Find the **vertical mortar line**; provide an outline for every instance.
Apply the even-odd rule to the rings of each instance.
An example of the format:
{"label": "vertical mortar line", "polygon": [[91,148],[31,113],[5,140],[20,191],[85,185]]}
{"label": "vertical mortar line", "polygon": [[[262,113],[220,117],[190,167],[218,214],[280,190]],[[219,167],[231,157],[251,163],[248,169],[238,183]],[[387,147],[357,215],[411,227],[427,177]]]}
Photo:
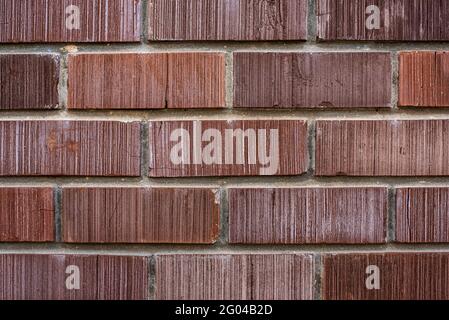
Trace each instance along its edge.
{"label": "vertical mortar line", "polygon": [[141,17],[142,21],[140,23],[141,29],[142,27],[141,34],[141,43],[146,44],[150,43],[149,42],[149,31],[148,29],[149,25],[148,14],[149,16],[148,7],[148,0],[141,0]]}
{"label": "vertical mortar line", "polygon": [[218,245],[222,245],[224,246],[228,244],[229,242],[229,204],[228,189],[224,187],[223,187],[219,189],[220,195],[220,223],[219,238],[217,242]]}
{"label": "vertical mortar line", "polygon": [[55,231],[54,229],[55,235],[55,242],[61,242],[62,240],[62,228],[61,224],[62,216],[62,190],[60,185],[58,185],[53,189],[54,191],[54,221]]}
{"label": "vertical mortar line", "polygon": [[388,188],[388,208],[387,229],[387,242],[390,243],[395,241],[396,214],[396,189],[393,185]]}
{"label": "vertical mortar line", "polygon": [[59,80],[58,87],[58,97],[59,109],[62,113],[67,112],[67,105],[68,83],[68,67],[67,63],[68,57],[68,53],[63,49],[59,56],[60,58]]}
{"label": "vertical mortar line", "polygon": [[141,170],[141,178],[143,182],[145,182],[149,183],[149,125],[148,121],[145,120],[141,122],[140,129],[140,135],[141,157],[141,164],[140,162]]}
{"label": "vertical mortar line", "polygon": [[313,299],[316,300],[322,300],[322,286],[321,288],[322,280],[322,255],[318,252],[316,252],[314,258],[314,263],[315,267],[314,274],[314,295]]}
{"label": "vertical mortar line", "polygon": [[317,26],[316,5],[316,1],[314,0],[309,0],[308,3],[307,27],[307,41],[310,42],[316,42],[317,40]]}
{"label": "vertical mortar line", "polygon": [[151,254],[148,258],[148,267],[149,265],[148,272],[148,282],[149,286],[148,290],[148,300],[155,300],[156,288],[156,256]]}
{"label": "vertical mortar line", "polygon": [[311,177],[313,178],[315,174],[315,159],[316,137],[316,121],[312,119],[309,119],[306,121],[308,125],[308,134],[307,141],[308,145],[309,161],[307,174]]}
{"label": "vertical mortar line", "polygon": [[226,108],[231,109],[233,108],[233,100],[234,94],[233,89],[234,85],[233,72],[233,53],[232,51],[228,51],[225,55],[225,102]]}
{"label": "vertical mortar line", "polygon": [[391,99],[391,106],[393,110],[398,110],[399,90],[399,54],[397,51],[393,51],[391,55],[392,77]]}

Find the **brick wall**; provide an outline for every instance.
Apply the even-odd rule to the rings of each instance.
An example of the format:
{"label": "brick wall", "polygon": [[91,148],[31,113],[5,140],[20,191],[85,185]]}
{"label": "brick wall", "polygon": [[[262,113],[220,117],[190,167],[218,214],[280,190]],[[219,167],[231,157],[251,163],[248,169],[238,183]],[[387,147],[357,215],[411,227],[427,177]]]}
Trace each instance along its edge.
{"label": "brick wall", "polygon": [[0,299],[449,299],[449,54],[449,0],[101,0],[0,0]]}

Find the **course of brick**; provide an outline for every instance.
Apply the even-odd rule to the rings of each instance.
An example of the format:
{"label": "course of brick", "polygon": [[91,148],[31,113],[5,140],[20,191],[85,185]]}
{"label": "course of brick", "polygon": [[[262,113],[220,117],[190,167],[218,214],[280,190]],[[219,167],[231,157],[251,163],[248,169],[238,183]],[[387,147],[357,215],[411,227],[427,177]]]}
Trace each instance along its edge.
{"label": "course of brick", "polygon": [[267,300],[274,299],[449,299],[449,50],[449,1],[442,0],[119,0],[0,0],[0,299],[134,299],[138,300],[245,299]]}

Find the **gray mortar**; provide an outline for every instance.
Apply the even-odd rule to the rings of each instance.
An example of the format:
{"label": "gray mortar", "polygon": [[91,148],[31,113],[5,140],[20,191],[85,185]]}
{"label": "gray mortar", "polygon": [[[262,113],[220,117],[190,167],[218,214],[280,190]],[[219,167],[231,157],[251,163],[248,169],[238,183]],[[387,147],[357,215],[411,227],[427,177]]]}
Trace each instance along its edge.
{"label": "gray mortar", "polygon": [[[449,108],[429,109],[398,108],[398,52],[420,50],[449,50],[449,44],[444,42],[381,42],[353,41],[317,42],[317,23],[315,15],[315,0],[308,0],[309,11],[307,29],[307,41],[273,42],[228,42],[222,41],[148,42],[147,0],[142,0],[141,43],[125,44],[24,44],[0,45],[0,54],[14,53],[59,54],[61,66],[58,90],[61,109],[49,111],[0,111],[0,120],[106,120],[142,122],[141,135],[142,159],[141,178],[121,178],[99,177],[90,178],[68,177],[0,177],[0,186],[45,186],[54,188],[55,220],[56,243],[0,243],[0,253],[133,255],[149,257],[149,297],[153,300],[155,292],[155,254],[191,254],[200,253],[204,254],[301,253],[315,253],[315,278],[314,297],[321,300],[321,255],[325,253],[384,252],[449,251],[449,244],[399,244],[394,242],[395,212],[394,204],[396,187],[449,186],[449,177],[412,177],[400,178],[378,177],[332,177],[326,178],[313,176],[315,163],[315,121],[320,120],[331,120],[449,119]],[[375,186],[388,188],[389,199],[388,220],[388,243],[378,245],[229,245],[228,233],[229,227],[227,187],[349,187],[351,186]],[[197,51],[224,52],[226,61],[226,110],[158,110],[136,111],[124,110],[102,111],[67,111],[67,59],[70,54],[94,52],[125,52],[146,53],[167,51],[176,52]],[[307,120],[309,128],[308,133],[309,169],[307,174],[295,177],[223,177],[159,178],[148,178],[148,124],[144,123],[149,120],[268,119],[278,119]],[[113,244],[60,244],[61,236],[61,188],[66,186],[133,187],[204,187],[220,190],[221,223],[219,240],[214,244],[206,246],[197,245]],[[330,110],[324,109],[241,110],[232,108],[233,94],[233,55],[235,51],[275,52],[390,52],[392,56],[392,109],[383,110],[343,108]]]}

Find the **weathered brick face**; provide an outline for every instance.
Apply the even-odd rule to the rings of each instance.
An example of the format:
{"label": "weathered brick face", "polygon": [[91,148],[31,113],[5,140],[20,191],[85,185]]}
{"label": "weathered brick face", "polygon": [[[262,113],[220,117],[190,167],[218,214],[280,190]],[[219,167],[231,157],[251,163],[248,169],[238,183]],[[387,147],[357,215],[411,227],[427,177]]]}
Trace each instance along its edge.
{"label": "weathered brick face", "polygon": [[58,97],[59,67],[59,56],[48,54],[0,54],[0,86],[2,90],[0,97],[0,110],[42,109],[47,109],[58,108],[59,104]]}
{"label": "weathered brick face", "polygon": [[240,40],[244,41],[273,40],[307,40],[307,0],[286,0],[272,1],[258,0],[254,1],[240,0],[221,1],[211,0],[149,0],[148,4],[149,40],[185,40],[189,41],[194,40]]}
{"label": "weathered brick face", "polygon": [[313,53],[237,52],[234,56],[234,107],[249,108],[346,108],[352,107],[385,108],[390,106],[391,98],[391,58],[389,53],[323,53],[319,52]]}
{"label": "weathered brick face", "polygon": [[[0,35],[0,43],[44,43],[87,42],[91,43],[100,42],[135,42],[140,40],[141,10],[140,0],[35,0],[31,2],[26,0],[0,0],[0,21],[2,21],[2,31]],[[79,23],[75,21],[78,17]]]}
{"label": "weathered brick face", "polygon": [[225,83],[224,79],[225,67],[224,55],[220,53],[162,53],[140,54],[75,54],[69,56],[68,68],[69,72],[68,87],[68,108],[73,109],[137,109],[190,108],[223,108],[225,104]]}
{"label": "weathered brick face", "polygon": [[449,75],[449,0],[0,0],[0,300],[82,299],[233,300],[449,299]]}
{"label": "weathered brick face", "polygon": [[318,24],[317,31],[319,40],[370,40],[393,41],[449,41],[449,34],[448,30],[449,24],[449,4],[443,0],[337,0],[317,0],[317,18]]}
{"label": "weathered brick face", "polygon": [[0,166],[0,176],[138,176],[140,172],[140,123],[128,123],[113,121],[22,121],[0,121],[0,155],[2,159]]}
{"label": "weathered brick face", "polygon": [[236,121],[172,121],[150,122],[150,149],[150,176],[155,177],[225,176],[245,176],[272,175],[285,176],[302,174],[307,170],[308,152],[306,144],[307,134],[307,127],[304,121],[262,121],[258,120]]}
{"label": "weathered brick face", "polygon": [[[216,241],[218,236],[219,214],[218,204],[213,190],[203,189],[157,189],[123,188],[64,188],[62,192],[63,241],[71,243],[193,243],[212,243]],[[170,232],[165,232],[166,227],[170,227]],[[169,202],[170,206],[164,205]]]}

